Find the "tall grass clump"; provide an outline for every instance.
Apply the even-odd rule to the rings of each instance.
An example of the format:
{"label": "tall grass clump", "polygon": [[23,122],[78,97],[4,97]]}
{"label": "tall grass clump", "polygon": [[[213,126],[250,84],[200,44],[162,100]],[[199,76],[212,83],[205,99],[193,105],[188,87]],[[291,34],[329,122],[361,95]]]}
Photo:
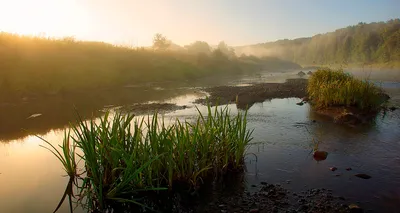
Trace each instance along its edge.
{"label": "tall grass clump", "polygon": [[[213,109],[208,105],[207,114],[202,114],[199,109],[196,121],[181,121],[177,120],[171,124],[167,124],[157,113],[140,119],[134,119],[134,115],[117,113],[113,115],[106,113],[99,122],[91,121],[80,121],[79,125],[72,127],[73,135],[66,134],[66,142],[70,139],[75,143],[68,145],[60,146],[64,153],[68,153],[64,158],[60,158],[57,150],[53,145],[50,149],[63,164],[67,171],[73,170],[70,165],[76,165],[82,160],[83,173],[73,172],[71,176],[76,184],[77,188],[77,199],[87,210],[105,212],[117,203],[124,204],[128,203],[146,207],[141,201],[148,191],[168,190],[175,190],[175,185],[190,191],[197,190],[204,181],[213,181],[231,172],[243,171],[245,149],[251,140],[251,131],[247,129],[246,113],[238,112],[237,116],[231,116],[230,112],[227,107]],[[73,149],[74,153],[66,151]]]}
{"label": "tall grass clump", "polygon": [[350,74],[343,71],[344,70],[321,69],[313,73],[308,82],[308,94],[314,105],[318,108],[323,108],[333,106],[338,106],[355,107],[362,110],[373,110],[378,108],[383,103],[382,94],[382,90],[373,84],[373,83],[366,80],[360,80],[355,78]]}

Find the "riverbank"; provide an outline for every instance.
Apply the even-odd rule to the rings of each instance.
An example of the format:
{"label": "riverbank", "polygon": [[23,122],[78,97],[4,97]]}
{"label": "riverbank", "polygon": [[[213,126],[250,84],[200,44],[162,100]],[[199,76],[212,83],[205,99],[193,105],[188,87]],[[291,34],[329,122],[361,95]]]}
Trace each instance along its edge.
{"label": "riverbank", "polygon": [[279,98],[288,98],[293,97],[302,98],[306,96],[307,79],[289,79],[283,83],[265,83],[257,84],[246,86],[223,86],[207,88],[206,87],[205,92],[209,93],[209,98],[197,99],[194,103],[205,103],[208,101],[215,105],[216,104],[224,105],[227,104],[235,103],[239,109],[244,109],[249,108],[255,103],[262,102],[268,99]]}
{"label": "riverbank", "polygon": [[341,68],[346,69],[374,69],[378,71],[379,70],[399,70],[400,68],[400,62],[398,61],[391,61],[393,62],[383,63],[373,63],[369,64],[361,63],[341,64],[312,64],[314,65],[301,64],[301,66],[305,69],[316,69],[324,67],[328,67],[332,69],[337,69]]}

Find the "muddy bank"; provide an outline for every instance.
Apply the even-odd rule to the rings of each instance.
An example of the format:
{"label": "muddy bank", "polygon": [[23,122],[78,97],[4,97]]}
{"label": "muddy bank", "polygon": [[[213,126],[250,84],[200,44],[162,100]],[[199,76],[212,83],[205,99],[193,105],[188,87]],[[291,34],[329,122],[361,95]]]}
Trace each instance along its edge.
{"label": "muddy bank", "polygon": [[148,103],[143,104],[137,103],[139,104],[128,105],[130,106],[125,106],[121,108],[121,111],[128,113],[132,113],[136,115],[152,114],[156,112],[159,113],[166,113],[188,108],[186,105],[180,106],[176,104],[168,103]]}
{"label": "muddy bank", "polygon": [[[301,98],[306,96],[307,79],[289,79],[284,83],[266,83],[256,84],[248,86],[223,86],[213,87],[205,89],[205,90],[209,95],[208,99],[210,103],[214,105],[218,103],[219,104],[224,105],[225,104],[236,103],[238,108],[243,109],[251,107],[255,103],[259,102],[263,102],[268,99],[279,98],[285,98],[296,97]],[[197,103],[206,104],[207,99],[198,99],[194,102]]]}
{"label": "muddy bank", "polygon": [[261,212],[265,213],[274,212],[323,212],[327,213],[334,212],[362,212],[363,210],[359,207],[350,203],[347,203],[345,198],[340,196],[334,196],[331,190],[323,189],[313,189],[302,191],[298,193],[285,189],[284,187],[278,184],[269,184],[265,182],[262,182],[258,185],[252,185],[253,188],[257,188],[258,190],[252,193],[248,192],[233,194],[226,196],[221,196],[214,202],[209,203],[204,209],[198,210],[195,212],[247,212],[256,213]]}

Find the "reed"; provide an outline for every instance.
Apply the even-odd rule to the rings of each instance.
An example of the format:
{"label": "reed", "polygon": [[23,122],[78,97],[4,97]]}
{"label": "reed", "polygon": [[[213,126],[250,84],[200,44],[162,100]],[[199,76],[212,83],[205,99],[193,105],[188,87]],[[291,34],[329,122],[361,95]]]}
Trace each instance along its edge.
{"label": "reed", "polygon": [[350,74],[343,71],[344,70],[321,69],[313,73],[308,82],[308,94],[314,105],[318,108],[323,108],[333,106],[338,106],[355,107],[362,110],[375,110],[381,105],[384,100],[382,97],[382,90],[376,86],[371,82],[367,80],[360,80],[355,78]]}
{"label": "reed", "polygon": [[[65,152],[75,146],[77,150],[63,158],[58,157],[68,172],[70,163],[75,166],[78,160],[84,162],[83,173],[78,175],[75,171],[73,176],[78,189],[77,195],[79,203],[90,211],[104,212],[112,208],[114,203],[129,203],[146,207],[140,200],[146,196],[145,191],[174,190],[176,184],[185,186],[185,189],[192,191],[199,189],[204,181],[215,180],[231,172],[243,171],[245,149],[251,140],[252,131],[247,129],[246,112],[239,112],[233,117],[227,107],[212,108],[208,105],[207,114],[202,114],[199,109],[196,121],[181,121],[177,120],[171,124],[167,124],[161,116],[156,113],[140,119],[134,119],[134,115],[117,113],[113,115],[106,113],[99,122],[80,120],[79,125],[72,127],[73,136],[66,134],[66,140],[72,140],[74,145],[65,145],[60,148]],[[58,151],[54,146],[52,152],[57,155]]]}

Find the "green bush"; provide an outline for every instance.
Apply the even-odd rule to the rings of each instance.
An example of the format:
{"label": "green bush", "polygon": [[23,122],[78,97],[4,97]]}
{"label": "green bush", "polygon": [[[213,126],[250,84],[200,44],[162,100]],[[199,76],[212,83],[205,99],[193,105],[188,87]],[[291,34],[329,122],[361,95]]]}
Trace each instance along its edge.
{"label": "green bush", "polygon": [[354,78],[350,73],[346,73],[342,70],[334,70],[326,68],[318,70],[310,77],[308,84],[308,94],[313,103],[316,107],[321,108],[332,106],[345,106],[349,107],[352,106],[364,110],[372,110],[378,108],[382,103],[382,90],[373,84],[373,83],[366,80],[361,80]]}

